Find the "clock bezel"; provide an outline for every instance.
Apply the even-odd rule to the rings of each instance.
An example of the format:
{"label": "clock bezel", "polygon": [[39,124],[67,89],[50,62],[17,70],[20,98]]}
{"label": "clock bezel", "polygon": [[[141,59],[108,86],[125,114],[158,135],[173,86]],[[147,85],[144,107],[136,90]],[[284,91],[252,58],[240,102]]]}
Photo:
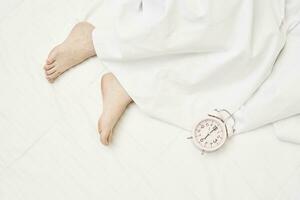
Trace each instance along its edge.
{"label": "clock bezel", "polygon": [[[210,115],[199,121],[194,125],[192,133],[193,141],[194,144],[197,148],[206,152],[212,152],[217,150],[221,148],[225,143],[228,137],[227,127],[226,126],[223,121],[217,118],[218,117],[213,117]],[[196,130],[198,126],[201,122],[205,121],[206,120],[211,120],[217,122],[221,127],[224,134],[223,134],[225,138],[221,140],[223,140],[221,144],[213,148],[206,148],[201,145],[195,138]]]}

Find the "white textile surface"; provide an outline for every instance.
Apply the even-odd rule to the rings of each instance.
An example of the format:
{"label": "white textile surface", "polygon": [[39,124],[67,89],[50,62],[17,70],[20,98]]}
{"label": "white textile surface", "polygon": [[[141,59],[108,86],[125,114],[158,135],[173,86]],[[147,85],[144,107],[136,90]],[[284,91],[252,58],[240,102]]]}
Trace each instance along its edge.
{"label": "white textile surface", "polygon": [[[94,44],[98,55],[106,66],[119,80],[138,106],[148,115],[190,131],[194,125],[207,113],[216,108],[229,110],[236,118],[236,133],[243,133],[300,113],[300,92],[293,87],[299,83],[300,73],[298,52],[300,51],[300,2],[296,0],[229,0],[222,2],[216,0],[206,1],[157,0],[145,1],[133,0],[125,1],[113,0],[101,7],[97,13],[96,28],[93,34]],[[296,143],[300,143],[300,131],[285,130],[294,135],[288,140],[289,134],[285,135],[285,140]],[[112,21],[109,27],[102,26],[104,19]],[[278,133],[279,138],[285,133]],[[107,10],[114,11],[106,13]]]}
{"label": "white textile surface", "polygon": [[3,1],[0,5],[0,12],[5,9],[0,19],[0,200],[83,200],[148,199],[152,200],[187,199],[192,200],[196,199],[217,200],[221,199],[240,200],[298,200],[300,196],[300,146],[281,142],[274,136],[274,127],[270,126],[232,138],[224,148],[213,154],[203,155],[186,139],[190,133],[181,129],[151,118],[141,112],[136,105],[131,105],[114,131],[113,144],[107,148],[100,144],[96,126],[98,117],[101,111],[100,85],[100,77],[104,70],[101,60],[94,58],[69,71],[52,85],[45,80],[42,66],[49,50],[64,39],[74,24],[88,17],[91,22],[95,23],[92,13],[102,4],[98,1],[75,0],[71,1],[30,0],[26,1]]}

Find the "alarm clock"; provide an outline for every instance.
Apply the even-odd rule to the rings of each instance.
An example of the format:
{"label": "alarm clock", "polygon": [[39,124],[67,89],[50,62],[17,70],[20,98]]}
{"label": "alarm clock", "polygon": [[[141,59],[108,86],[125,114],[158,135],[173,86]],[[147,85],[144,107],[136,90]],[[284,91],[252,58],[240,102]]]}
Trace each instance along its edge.
{"label": "alarm clock", "polygon": [[233,135],[235,131],[234,126],[235,121],[232,114],[228,111],[224,109],[215,109],[202,119],[199,120],[195,125],[192,131],[192,136],[189,138],[193,139],[193,142],[196,147],[204,152],[211,152],[215,151],[219,149],[226,143],[227,139]]}

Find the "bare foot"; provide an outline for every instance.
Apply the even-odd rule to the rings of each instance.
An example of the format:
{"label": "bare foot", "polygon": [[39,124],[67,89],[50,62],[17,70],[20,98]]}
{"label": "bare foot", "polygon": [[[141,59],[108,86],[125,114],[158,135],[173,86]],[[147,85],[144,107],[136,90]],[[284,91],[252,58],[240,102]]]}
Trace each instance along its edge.
{"label": "bare foot", "polygon": [[96,55],[93,44],[92,39],[92,33],[94,26],[86,22],[83,22],[76,24],[65,41],[54,48],[50,52],[45,65],[44,66],[47,80],[52,83],[56,78],[67,70],[77,65],[87,59],[91,57]]}
{"label": "bare foot", "polygon": [[108,73],[103,76],[101,82],[101,86],[103,102],[103,111],[98,123],[98,130],[101,136],[101,144],[108,145],[111,141],[112,133],[113,129],[124,112],[126,108],[132,101],[131,97],[127,93],[116,78],[112,73]]}

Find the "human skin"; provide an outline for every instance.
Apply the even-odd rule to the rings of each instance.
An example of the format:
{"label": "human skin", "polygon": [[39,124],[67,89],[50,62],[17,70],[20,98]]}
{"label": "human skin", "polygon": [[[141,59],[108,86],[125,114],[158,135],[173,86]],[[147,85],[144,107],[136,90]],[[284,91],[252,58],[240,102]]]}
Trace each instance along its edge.
{"label": "human skin", "polygon": [[[49,54],[44,66],[46,78],[50,83],[52,83],[65,72],[90,58],[97,55],[93,46],[92,33],[95,27],[91,24],[87,22],[80,22],[74,26],[66,40],[52,49]],[[100,135],[100,140],[102,144],[107,145],[112,141],[112,136],[113,130],[120,118],[123,114],[127,107],[132,101],[130,97],[113,74],[111,73],[104,74],[101,79],[101,83],[102,103],[103,109],[98,121],[98,131]]]}

